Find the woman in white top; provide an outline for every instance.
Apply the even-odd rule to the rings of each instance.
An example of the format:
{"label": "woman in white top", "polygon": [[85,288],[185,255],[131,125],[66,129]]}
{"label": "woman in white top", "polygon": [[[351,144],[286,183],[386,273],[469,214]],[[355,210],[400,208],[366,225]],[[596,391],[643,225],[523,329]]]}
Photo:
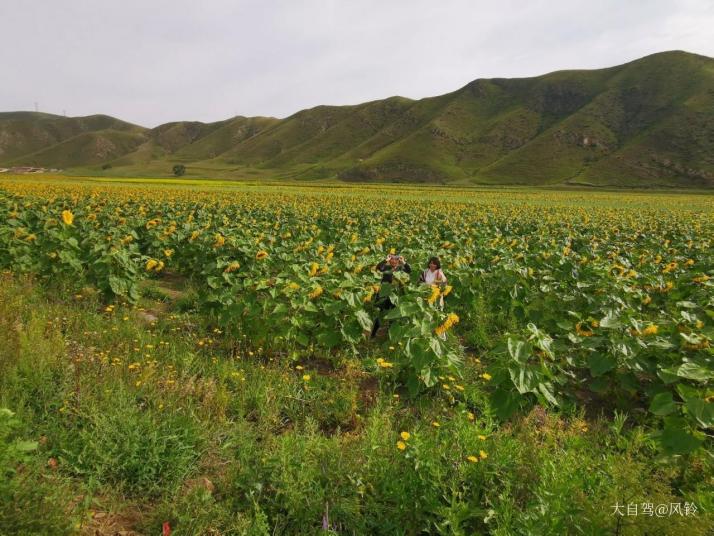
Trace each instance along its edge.
{"label": "woman in white top", "polygon": [[[431,257],[429,260],[427,269],[422,272],[420,276],[420,281],[425,284],[435,286],[443,287],[447,284],[447,279],[442,270],[440,260],[438,257]],[[444,302],[444,297],[442,293],[439,297],[439,302],[438,307],[443,310]],[[441,333],[440,338],[444,340],[446,339],[446,333]]]}
{"label": "woman in white top", "polygon": [[428,262],[428,268],[421,273],[420,280],[423,283],[431,285],[437,284],[438,285],[445,285],[447,281],[446,277],[441,269],[441,264],[438,257],[431,257]]}

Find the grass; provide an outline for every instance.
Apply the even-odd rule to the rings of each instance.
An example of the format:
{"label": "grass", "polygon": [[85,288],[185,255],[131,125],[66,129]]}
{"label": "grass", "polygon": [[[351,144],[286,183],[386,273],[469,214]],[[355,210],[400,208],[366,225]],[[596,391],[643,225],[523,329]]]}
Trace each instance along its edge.
{"label": "grass", "polygon": [[[12,420],[0,417],[0,468],[6,478],[0,482],[0,534],[102,534],[125,529],[155,535],[167,521],[175,534],[344,534],[498,534],[708,534],[712,529],[711,462],[701,458],[675,467],[658,460],[647,432],[625,416],[588,418],[574,409],[551,414],[539,407],[505,425],[498,425],[476,378],[484,366],[472,355],[465,367],[467,390],[461,402],[444,392],[411,401],[385,377],[365,368],[361,360],[342,356],[274,356],[241,340],[232,340],[212,327],[211,318],[191,311],[189,292],[169,303],[156,304],[157,290],[147,292],[137,309],[120,304],[108,310],[89,289],[77,296],[63,292],[61,281],[47,292],[30,279],[6,274],[0,275],[0,406],[13,411]],[[674,503],[694,502],[701,509],[696,517],[612,516],[612,505],[631,502]],[[162,309],[159,319],[149,324],[141,318],[140,309]],[[488,329],[465,335],[478,343],[488,339]],[[509,321],[475,314],[473,323]],[[17,452],[18,441],[37,443],[24,453]]]}

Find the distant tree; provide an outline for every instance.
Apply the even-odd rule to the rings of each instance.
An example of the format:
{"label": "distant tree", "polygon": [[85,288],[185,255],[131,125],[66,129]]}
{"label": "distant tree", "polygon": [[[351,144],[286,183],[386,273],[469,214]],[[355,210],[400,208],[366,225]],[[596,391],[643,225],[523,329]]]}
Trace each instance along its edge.
{"label": "distant tree", "polygon": [[112,165],[110,163],[106,163],[102,165],[102,170],[106,170],[112,168]]}
{"label": "distant tree", "polygon": [[185,165],[181,164],[177,164],[173,166],[173,172],[175,176],[179,177],[184,175],[186,171],[186,169]]}

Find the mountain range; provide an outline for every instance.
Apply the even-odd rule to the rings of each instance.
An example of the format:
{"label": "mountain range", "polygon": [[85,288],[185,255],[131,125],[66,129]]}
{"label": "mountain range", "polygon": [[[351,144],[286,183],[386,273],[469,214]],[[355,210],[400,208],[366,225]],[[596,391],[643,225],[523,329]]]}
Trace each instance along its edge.
{"label": "mountain range", "polygon": [[177,121],[149,129],[104,115],[69,117],[33,112],[0,112],[0,167],[33,166],[62,169],[65,173],[114,176],[171,176],[174,164],[184,164],[188,176],[301,179],[337,178],[347,181],[550,185],[569,184],[597,186],[714,188],[714,58],[678,51],[657,53],[619,66],[594,70],[565,70],[529,78],[478,79],[451,93],[417,100],[395,97],[350,106],[320,106],[303,110],[283,119],[239,116],[213,123]]}

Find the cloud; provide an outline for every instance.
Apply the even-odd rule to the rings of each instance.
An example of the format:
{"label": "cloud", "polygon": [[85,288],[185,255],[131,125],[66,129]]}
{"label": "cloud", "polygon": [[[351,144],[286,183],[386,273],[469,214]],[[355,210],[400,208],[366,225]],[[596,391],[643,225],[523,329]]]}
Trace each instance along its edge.
{"label": "cloud", "polygon": [[0,6],[4,45],[0,50],[0,61],[6,77],[0,88],[0,110],[31,109],[35,100],[43,111],[73,115],[105,113],[148,126],[180,119],[214,121],[237,115],[268,115],[284,117],[303,108],[323,104],[353,104],[397,94],[417,98],[450,92],[476,78],[532,76],[564,68],[596,68],[620,64],[657,51],[679,49],[714,56],[714,41],[710,37],[714,21],[714,4],[706,0],[654,1],[521,1],[481,2],[461,0],[430,1],[406,0],[348,2],[335,0],[272,1],[174,0],[103,2],[84,0],[4,0]]}

